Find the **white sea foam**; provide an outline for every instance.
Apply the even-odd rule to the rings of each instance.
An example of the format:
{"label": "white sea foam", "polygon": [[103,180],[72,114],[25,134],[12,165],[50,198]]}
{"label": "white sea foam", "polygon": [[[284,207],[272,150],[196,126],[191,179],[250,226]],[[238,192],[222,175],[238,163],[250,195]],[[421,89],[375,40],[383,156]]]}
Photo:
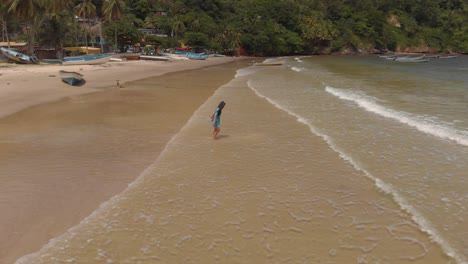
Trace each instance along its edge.
{"label": "white sea foam", "polygon": [[304,71],[304,68],[300,67],[291,67],[291,70],[298,72],[300,72]]}
{"label": "white sea foam", "polygon": [[401,208],[406,211],[411,215],[414,222],[417,223],[420,229],[428,234],[432,240],[439,244],[447,255],[455,259],[459,263],[466,263],[466,261],[462,254],[459,253],[446,241],[432,225],[432,224],[421,215],[418,210],[408,203],[404,197],[400,194],[398,190],[391,185],[374,176],[365,169],[355,160],[336,145],[333,139],[314,126],[305,118],[281,105],[281,104],[262,94],[258,90],[253,87],[252,83],[248,80],[247,86],[258,96],[266,100],[279,109],[282,110],[296,118],[298,122],[302,123],[308,126],[311,132],[323,138],[333,150],[337,152],[342,159],[348,162],[357,170],[363,172],[366,176],[374,181],[376,187],[385,193],[391,195]]}
{"label": "white sea foam", "polygon": [[249,75],[255,72],[255,70],[251,68],[242,68],[244,69],[240,69],[236,71],[235,78],[244,76]]}
{"label": "white sea foam", "polygon": [[436,136],[440,138],[452,140],[461,145],[468,146],[468,132],[458,130],[440,122],[436,122],[432,121],[426,117],[419,117],[408,113],[387,108],[378,104],[374,99],[358,92],[335,88],[326,85],[326,91],[331,94],[341,99],[354,102],[359,106],[370,112],[372,112],[387,118],[391,118],[415,128],[422,132]]}

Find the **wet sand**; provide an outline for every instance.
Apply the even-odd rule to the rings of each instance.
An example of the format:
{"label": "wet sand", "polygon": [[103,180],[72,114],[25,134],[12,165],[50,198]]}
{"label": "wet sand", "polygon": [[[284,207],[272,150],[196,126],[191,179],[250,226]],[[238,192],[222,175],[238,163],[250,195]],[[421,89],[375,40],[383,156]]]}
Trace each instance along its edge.
{"label": "wet sand", "polygon": [[[168,141],[186,122],[197,108],[220,86],[233,78],[236,69],[245,66],[247,62],[232,58],[211,58],[205,61],[184,61],[168,63],[140,61],[108,64],[99,66],[15,66],[2,69],[0,77],[0,178],[0,263],[12,263],[21,256],[36,251],[49,240],[61,234],[78,223],[111,197],[119,193],[156,159]],[[79,72],[85,75],[86,84],[80,87],[71,87],[61,82],[58,73],[60,69]],[[155,78],[143,79],[150,76],[160,76]],[[215,67],[200,68],[220,64]],[[223,64],[232,61],[238,62]]]}

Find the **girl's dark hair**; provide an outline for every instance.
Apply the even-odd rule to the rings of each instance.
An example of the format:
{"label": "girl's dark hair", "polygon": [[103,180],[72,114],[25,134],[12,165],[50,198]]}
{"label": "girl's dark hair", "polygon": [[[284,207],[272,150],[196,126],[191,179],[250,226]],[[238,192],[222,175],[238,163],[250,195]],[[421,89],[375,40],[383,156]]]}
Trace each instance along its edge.
{"label": "girl's dark hair", "polygon": [[218,107],[221,111],[224,107],[226,103],[223,101],[221,101],[218,106]]}

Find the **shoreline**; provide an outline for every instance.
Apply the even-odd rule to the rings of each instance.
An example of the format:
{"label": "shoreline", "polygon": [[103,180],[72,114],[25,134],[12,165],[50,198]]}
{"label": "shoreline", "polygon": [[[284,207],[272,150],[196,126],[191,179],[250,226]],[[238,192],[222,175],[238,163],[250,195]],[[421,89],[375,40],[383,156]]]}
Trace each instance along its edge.
{"label": "shoreline", "polygon": [[[0,79],[0,157],[0,165],[4,170],[0,175],[5,184],[0,189],[1,210],[0,231],[4,236],[0,243],[0,263],[11,263],[23,255],[32,253],[54,238],[76,225],[106,201],[126,188],[164,148],[167,142],[180,128],[199,106],[228,78],[232,78],[238,63],[232,63],[246,58],[211,58],[205,61],[156,62],[146,61],[108,63],[108,65],[48,66],[15,65],[2,72]],[[80,87],[69,86],[61,82],[58,72],[60,68],[85,74],[86,84]],[[141,87],[151,87],[152,97],[141,96]],[[230,68],[230,73],[216,73],[221,68]],[[185,104],[172,111],[174,103],[180,105],[180,100]],[[134,111],[141,108],[129,118],[125,118],[129,111]],[[146,134],[140,135],[142,128],[139,124],[143,124]],[[174,87],[166,87],[167,82],[173,82]],[[117,89],[116,79],[121,87]],[[204,81],[209,76],[209,82]]]}

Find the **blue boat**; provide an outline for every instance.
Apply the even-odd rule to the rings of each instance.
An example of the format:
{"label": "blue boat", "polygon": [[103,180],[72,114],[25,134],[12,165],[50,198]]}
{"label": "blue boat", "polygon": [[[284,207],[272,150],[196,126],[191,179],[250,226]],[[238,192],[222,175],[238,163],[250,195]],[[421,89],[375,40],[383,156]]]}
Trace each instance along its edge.
{"label": "blue boat", "polygon": [[59,72],[61,77],[62,81],[72,86],[78,85],[82,83],[84,81],[83,79],[83,75],[79,73],[60,70]]}
{"label": "blue boat", "polygon": [[208,57],[208,55],[202,54],[192,53],[190,53],[186,55],[189,59],[196,60],[206,60]]}
{"label": "blue boat", "polygon": [[175,54],[184,55],[190,59],[195,60],[206,60],[208,57],[209,56],[204,53],[197,53],[181,51],[176,51]]}

